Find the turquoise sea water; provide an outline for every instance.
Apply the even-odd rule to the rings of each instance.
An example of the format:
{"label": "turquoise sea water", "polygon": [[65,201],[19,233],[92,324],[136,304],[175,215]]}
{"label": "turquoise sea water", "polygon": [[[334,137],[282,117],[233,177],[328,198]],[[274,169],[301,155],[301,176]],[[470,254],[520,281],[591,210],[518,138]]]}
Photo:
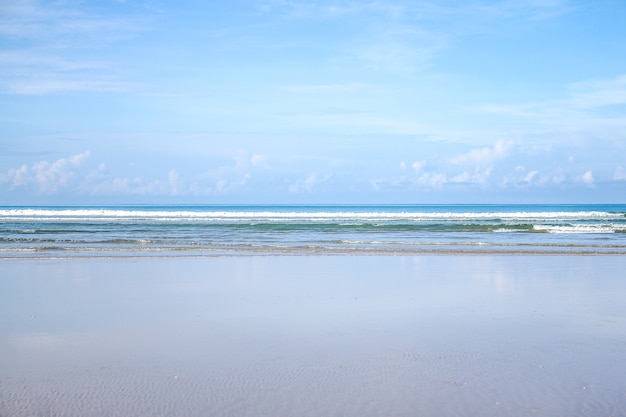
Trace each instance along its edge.
{"label": "turquoise sea water", "polygon": [[277,206],[267,205],[214,206],[183,205],[152,206],[34,207],[0,207],[0,257],[145,256],[196,256],[266,254],[363,254],[372,253],[395,254],[429,253],[581,253],[626,254],[626,204],[613,205],[322,205]]}

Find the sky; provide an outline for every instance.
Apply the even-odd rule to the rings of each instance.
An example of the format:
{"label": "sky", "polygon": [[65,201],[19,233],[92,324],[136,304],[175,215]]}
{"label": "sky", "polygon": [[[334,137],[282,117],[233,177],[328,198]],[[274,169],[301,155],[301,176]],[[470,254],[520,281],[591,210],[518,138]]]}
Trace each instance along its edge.
{"label": "sky", "polygon": [[619,0],[361,0],[219,0],[57,0],[0,0],[0,205],[179,204],[263,204],[602,203],[626,203],[626,2]]}

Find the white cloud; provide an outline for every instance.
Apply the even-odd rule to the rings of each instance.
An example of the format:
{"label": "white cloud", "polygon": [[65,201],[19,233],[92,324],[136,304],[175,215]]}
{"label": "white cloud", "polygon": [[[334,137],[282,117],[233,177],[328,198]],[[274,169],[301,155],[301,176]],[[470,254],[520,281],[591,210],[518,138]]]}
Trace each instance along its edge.
{"label": "white cloud", "polygon": [[618,166],[615,170],[614,172],[613,179],[616,181],[626,181],[626,171],[622,166]]}
{"label": "white cloud", "polygon": [[304,179],[300,179],[293,183],[289,187],[289,193],[300,193],[305,192],[309,193],[313,191],[317,186],[324,183],[329,180],[332,176],[332,174],[328,174],[321,176],[315,173],[311,173]]}
{"label": "white cloud", "polygon": [[87,188],[89,194],[102,196],[119,195],[137,195],[141,196],[150,195],[156,195],[168,193],[166,187],[158,179],[147,183],[145,183],[143,177],[136,177],[132,178],[128,177],[116,177],[111,179],[101,179],[98,183],[89,185]]}
{"label": "white cloud", "polygon": [[270,167],[267,156],[260,154],[255,154],[250,158],[250,162],[254,167],[261,168],[268,168]]}
{"label": "white cloud", "polygon": [[450,163],[457,165],[483,165],[490,164],[509,155],[510,151],[513,146],[513,141],[509,140],[508,141],[500,140],[495,143],[493,147],[486,147],[479,149],[474,149],[468,153],[456,156],[450,159]]}
{"label": "white cloud", "polygon": [[254,178],[248,173],[236,173],[228,169],[224,170],[218,170],[206,173],[201,176],[189,181],[189,185],[185,191],[185,194],[200,195],[222,195],[242,193],[244,194],[250,190],[250,185]]}
{"label": "white cloud", "polygon": [[477,169],[474,173],[470,173],[466,171],[462,173],[451,178],[450,182],[454,183],[469,184],[477,184],[482,185],[486,183],[490,176],[492,171],[491,167],[484,170],[479,170]]}
{"label": "white cloud", "polygon": [[448,182],[448,180],[445,174],[435,172],[431,173],[423,173],[417,180],[417,183],[426,187],[439,189]]}
{"label": "white cloud", "polygon": [[145,178],[142,176],[128,176],[116,175],[108,172],[104,163],[101,163],[96,169],[83,176],[82,181],[76,181],[74,192],[81,194],[95,196],[174,196],[185,195],[189,193],[185,180],[176,169],[172,169],[160,178]]}
{"label": "white cloud", "polygon": [[16,188],[34,185],[40,194],[52,194],[62,188],[67,187],[76,174],[75,169],[83,163],[90,155],[90,151],[88,151],[65,158],[61,158],[52,162],[46,161],[40,161],[35,163],[31,166],[23,165],[18,169],[10,169],[7,174],[2,176],[2,182],[8,182],[11,188]]}
{"label": "white cloud", "polygon": [[168,178],[169,185],[171,190],[171,195],[178,195],[182,192],[183,182],[181,178],[179,173],[175,170],[171,170],[169,173]]}
{"label": "white cloud", "polygon": [[416,173],[420,171],[425,165],[425,162],[423,161],[416,161],[412,163],[411,166]]}
{"label": "white cloud", "polygon": [[17,169],[11,169],[5,174],[0,176],[0,183],[6,183],[10,189],[21,189],[30,190],[40,195],[49,196],[64,191],[79,194],[98,196],[127,195],[182,195],[188,192],[185,188],[185,182],[177,170],[171,170],[167,175],[167,180],[153,179],[146,180],[140,176],[114,176],[107,172],[105,163],[100,163],[96,169],[86,172],[85,162],[90,156],[90,152],[86,151],[81,153],[51,161],[44,160],[29,165],[23,165]]}
{"label": "white cloud", "polygon": [[589,186],[593,186],[594,184],[594,178],[593,174],[591,170],[587,170],[586,172],[581,175],[580,180],[585,184]]}
{"label": "white cloud", "polygon": [[524,182],[530,183],[534,181],[532,180],[537,176],[539,172],[536,170],[532,170],[526,174],[522,180]]}

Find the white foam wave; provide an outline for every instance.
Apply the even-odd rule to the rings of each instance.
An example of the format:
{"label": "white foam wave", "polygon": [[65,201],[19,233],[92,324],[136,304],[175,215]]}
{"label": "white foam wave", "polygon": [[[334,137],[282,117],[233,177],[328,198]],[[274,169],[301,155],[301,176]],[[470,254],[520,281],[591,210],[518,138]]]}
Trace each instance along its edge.
{"label": "white foam wave", "polygon": [[610,233],[614,233],[620,229],[616,225],[606,224],[597,224],[593,225],[587,224],[581,224],[577,225],[534,225],[533,229],[537,231],[558,234],[591,234],[596,233],[601,234]]}
{"label": "white foam wave", "polygon": [[0,219],[13,220],[52,221],[56,220],[99,221],[140,220],[169,221],[267,221],[271,222],[294,221],[322,222],[331,221],[416,221],[448,221],[479,220],[527,221],[590,220],[617,219],[624,220],[624,214],[597,211],[514,212],[347,212],[339,212],[319,211],[313,212],[297,211],[168,211],[97,209],[1,209],[0,214]]}

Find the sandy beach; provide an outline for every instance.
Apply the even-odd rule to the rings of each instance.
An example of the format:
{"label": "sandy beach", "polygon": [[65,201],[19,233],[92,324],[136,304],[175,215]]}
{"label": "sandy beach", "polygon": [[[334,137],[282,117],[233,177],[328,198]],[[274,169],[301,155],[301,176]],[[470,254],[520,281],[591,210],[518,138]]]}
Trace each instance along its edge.
{"label": "sandy beach", "polygon": [[626,380],[622,364],[626,362],[626,260],[623,256],[423,255],[415,256],[261,256],[182,258],[7,259],[0,261],[0,416],[480,416],[618,416],[626,414]]}

